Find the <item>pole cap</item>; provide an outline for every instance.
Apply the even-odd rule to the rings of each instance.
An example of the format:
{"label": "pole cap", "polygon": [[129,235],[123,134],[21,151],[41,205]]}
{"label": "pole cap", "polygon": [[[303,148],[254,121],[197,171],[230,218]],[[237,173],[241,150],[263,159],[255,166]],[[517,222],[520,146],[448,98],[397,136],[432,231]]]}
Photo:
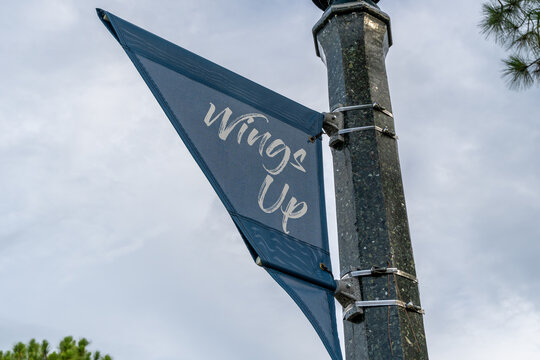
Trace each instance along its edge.
{"label": "pole cap", "polygon": [[[329,6],[337,4],[341,4],[351,2],[361,2],[357,0],[312,0],[314,4],[322,10],[325,11]],[[375,6],[380,0],[362,0]]]}

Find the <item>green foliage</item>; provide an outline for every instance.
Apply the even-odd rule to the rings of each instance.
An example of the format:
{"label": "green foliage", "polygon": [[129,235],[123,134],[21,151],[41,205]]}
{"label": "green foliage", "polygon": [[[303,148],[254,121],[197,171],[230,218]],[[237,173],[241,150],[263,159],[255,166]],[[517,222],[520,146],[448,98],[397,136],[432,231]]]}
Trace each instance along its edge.
{"label": "green foliage", "polygon": [[72,336],[68,336],[60,341],[58,348],[58,352],[54,352],[50,353],[50,348],[49,344],[45,339],[39,344],[35,339],[31,339],[27,344],[20,342],[14,345],[11,351],[4,352],[0,351],[0,360],[113,360],[109,355],[103,355],[98,351],[93,353],[87,350],[87,346],[91,343],[87,339],[82,338],[77,341]]}
{"label": "green foliage", "polygon": [[540,83],[540,0],[491,0],[483,5],[483,18],[480,24],[483,33],[488,37],[492,37],[498,43],[512,53],[508,58],[503,60],[505,67],[502,73],[511,88],[520,89],[528,88],[535,83]]}

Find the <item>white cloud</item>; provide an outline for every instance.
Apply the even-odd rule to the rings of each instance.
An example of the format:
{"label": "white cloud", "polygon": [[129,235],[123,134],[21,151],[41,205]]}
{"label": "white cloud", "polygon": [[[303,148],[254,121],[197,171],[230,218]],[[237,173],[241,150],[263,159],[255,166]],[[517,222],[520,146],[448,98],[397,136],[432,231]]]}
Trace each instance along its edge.
{"label": "white cloud", "polygon": [[[55,341],[66,334],[92,338],[93,346],[120,359],[295,358],[326,359],[327,355],[311,327],[285,293],[251,260],[230,219],[126,56],[94,15],[99,2],[35,2],[5,3],[6,16],[0,27],[0,67],[4,86],[0,88],[0,272],[3,305],[0,309],[0,349],[35,336]],[[478,34],[479,3],[462,0],[452,2],[406,1],[379,3],[392,16],[395,44],[389,53],[388,66],[412,236],[426,317],[427,338],[432,358],[493,359],[520,357],[534,358],[538,351],[540,313],[532,299],[540,295],[540,284],[533,270],[538,255],[539,175],[538,88],[522,93],[509,92],[499,78],[501,50]],[[159,5],[136,1],[114,1],[104,4],[113,12],[319,111],[327,110],[326,70],[314,53],[311,28],[321,14],[310,2],[268,1],[163,1]],[[330,238],[335,239],[334,205],[328,199]],[[327,196],[332,197],[332,183],[327,180]]]}

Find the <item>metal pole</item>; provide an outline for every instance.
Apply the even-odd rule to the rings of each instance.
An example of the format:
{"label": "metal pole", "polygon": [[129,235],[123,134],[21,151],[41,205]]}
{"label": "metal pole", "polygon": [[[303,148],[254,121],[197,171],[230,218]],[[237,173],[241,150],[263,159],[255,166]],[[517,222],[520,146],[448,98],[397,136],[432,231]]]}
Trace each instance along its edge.
{"label": "metal pole", "polygon": [[[396,138],[374,129],[385,129],[387,133],[395,134],[385,63],[385,57],[391,43],[390,18],[377,7],[377,1],[312,0],[316,5],[326,10],[313,29],[318,54],[327,66],[330,104],[331,109],[346,108],[341,126],[344,129],[358,128],[364,131],[341,131],[331,140],[333,157],[341,270],[347,290],[346,308],[344,314],[345,348],[347,360],[385,360],[392,359],[423,360],[428,358],[420,301],[407,217]],[[365,104],[379,104],[386,112],[377,110],[374,106],[357,106]]]}

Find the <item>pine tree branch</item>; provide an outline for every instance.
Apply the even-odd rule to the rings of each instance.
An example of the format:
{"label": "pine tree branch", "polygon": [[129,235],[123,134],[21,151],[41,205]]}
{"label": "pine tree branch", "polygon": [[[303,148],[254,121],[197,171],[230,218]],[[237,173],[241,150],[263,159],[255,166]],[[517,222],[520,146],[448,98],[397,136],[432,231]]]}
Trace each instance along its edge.
{"label": "pine tree branch", "polygon": [[515,54],[502,61],[505,65],[502,76],[507,79],[509,87],[517,89],[524,89],[530,87],[536,81],[540,82],[540,0],[488,0],[483,5],[483,18],[480,24],[482,31],[488,38],[492,36],[497,43]]}

